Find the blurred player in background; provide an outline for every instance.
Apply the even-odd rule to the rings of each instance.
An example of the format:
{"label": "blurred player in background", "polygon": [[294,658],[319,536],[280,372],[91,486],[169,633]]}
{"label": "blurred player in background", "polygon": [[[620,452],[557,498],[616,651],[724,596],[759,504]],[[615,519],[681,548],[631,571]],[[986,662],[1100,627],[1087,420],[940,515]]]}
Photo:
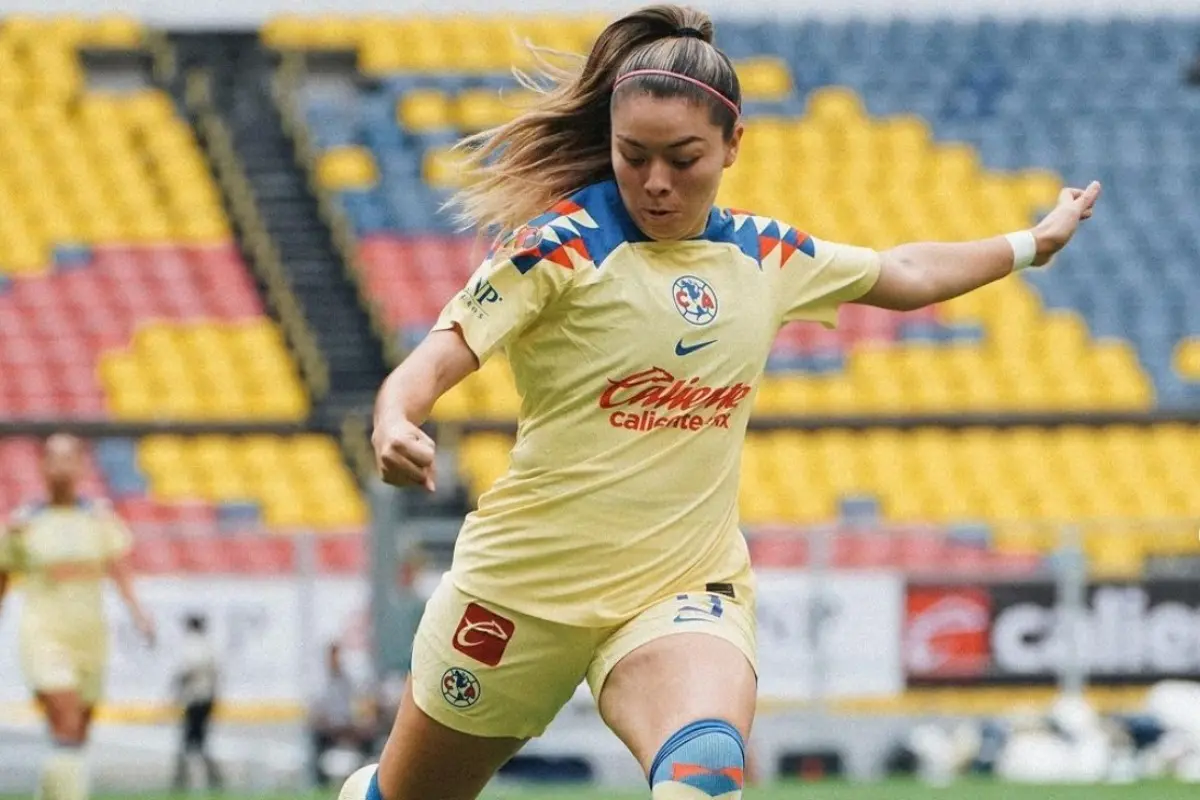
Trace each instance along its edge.
{"label": "blurred player in background", "polygon": [[131,546],[130,533],[107,502],[81,498],[76,491],[84,467],[82,444],[76,437],[56,433],[44,443],[43,464],[47,501],[18,509],[0,536],[0,600],[12,574],[24,577],[24,603],[20,623],[20,660],[24,675],[46,717],[55,748],[44,764],[38,794],[44,800],[82,800],[88,793],[83,748],[86,743],[95,706],[100,701],[108,652],[108,637],[102,590],[105,577],[112,578],[140,633],[152,644],[155,627],[134,593],[132,572],[125,558]]}
{"label": "blurred player in background", "polygon": [[216,705],[219,671],[216,650],[208,634],[207,618],[201,614],[188,614],[184,621],[185,634],[180,647],[180,661],[175,681],[177,698],[182,710],[182,740],[176,763],[174,787],[181,791],[188,788],[189,762],[193,756],[199,756],[203,764],[208,788],[220,790],[222,782],[218,765],[207,749],[211,718]]}
{"label": "blurred player in background", "polygon": [[[547,68],[552,84],[537,106],[508,124],[465,142],[473,180],[459,198],[466,222],[507,236],[443,312],[433,331],[380,388],[373,435],[379,469],[387,483],[434,488],[434,443],[421,429],[439,397],[499,350],[506,351],[522,401],[510,469],[478,502],[458,537],[452,569],[430,599],[414,641],[412,677],[379,766],[352,775],[342,793],[347,800],[457,800],[476,797],[497,769],[531,737],[539,735],[586,678],[605,721],[641,762],[655,800],[738,799],[744,783],[745,747],[756,707],[754,585],[746,543],[738,528],[738,464],[754,394],[779,326],[795,319],[835,326],[839,306],[849,301],[904,311],[951,299],[1031,266],[1045,265],[1091,213],[1100,186],[1064,190],[1057,206],[1035,228],[973,242],[906,244],[884,252],[818,240],[781,221],[713,206],[724,170],[735,163],[743,131],[740,87],[731,61],[714,46],[711,19],[691,9],[661,4],[632,13],[604,29],[578,74]],[[793,178],[800,192],[805,165],[793,164]]]}
{"label": "blurred player in background", "polygon": [[334,642],[328,646],[326,653],[327,682],[310,707],[309,727],[313,751],[313,774],[318,786],[327,787],[334,775],[340,781],[366,761],[369,756],[373,755],[378,731],[378,700],[373,691],[350,675],[344,665],[341,644]]}

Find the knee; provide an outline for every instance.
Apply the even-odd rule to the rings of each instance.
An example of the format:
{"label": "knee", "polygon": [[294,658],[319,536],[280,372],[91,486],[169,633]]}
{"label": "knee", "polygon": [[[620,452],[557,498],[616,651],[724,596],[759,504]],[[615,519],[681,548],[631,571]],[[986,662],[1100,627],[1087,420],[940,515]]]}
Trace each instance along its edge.
{"label": "knee", "polygon": [[724,720],[706,719],[690,723],[671,736],[661,747],[652,764],[649,775],[651,788],[664,784],[684,785],[713,797],[739,797],[744,784],[745,748],[742,737],[736,728]]}
{"label": "knee", "polygon": [[53,721],[51,727],[52,736],[56,744],[65,747],[79,747],[85,743],[86,735],[86,721],[82,714],[68,712],[59,714]]}

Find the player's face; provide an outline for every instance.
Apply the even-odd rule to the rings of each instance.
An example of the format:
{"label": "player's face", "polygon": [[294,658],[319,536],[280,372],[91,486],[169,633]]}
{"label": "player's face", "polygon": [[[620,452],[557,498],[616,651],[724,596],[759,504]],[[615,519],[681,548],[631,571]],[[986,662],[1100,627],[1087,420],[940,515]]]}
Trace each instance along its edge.
{"label": "player's face", "polygon": [[726,141],[720,126],[712,123],[709,107],[681,98],[658,98],[644,94],[632,94],[615,105],[612,115],[612,162],[621,197],[633,220],[646,235],[655,240],[680,240],[702,233],[716,197],[723,171],[735,161],[742,131],[740,124],[730,141]]}
{"label": "player's face", "polygon": [[74,486],[82,472],[82,457],[79,442],[72,437],[66,436],[54,436],[47,442],[43,458],[43,475],[48,486],[59,488],[69,488]]}

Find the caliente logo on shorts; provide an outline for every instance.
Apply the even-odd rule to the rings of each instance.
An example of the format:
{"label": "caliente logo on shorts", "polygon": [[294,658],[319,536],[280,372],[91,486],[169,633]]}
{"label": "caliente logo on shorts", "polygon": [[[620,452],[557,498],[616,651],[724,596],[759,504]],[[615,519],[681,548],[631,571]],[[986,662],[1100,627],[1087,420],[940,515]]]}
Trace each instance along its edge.
{"label": "caliente logo on shorts", "polygon": [[718,312],[718,303],[716,293],[708,283],[697,277],[688,275],[677,278],[672,287],[672,296],[676,308],[683,318],[693,325],[704,326],[715,320]]}
{"label": "caliente logo on shorts", "polygon": [[450,667],[443,675],[441,689],[444,699],[455,708],[467,708],[477,703],[481,695],[481,686],[475,675],[468,670],[456,667]]}
{"label": "caliente logo on shorts", "polygon": [[515,629],[515,623],[473,601],[467,605],[454,634],[452,642],[454,649],[485,665],[496,666],[501,660]]}

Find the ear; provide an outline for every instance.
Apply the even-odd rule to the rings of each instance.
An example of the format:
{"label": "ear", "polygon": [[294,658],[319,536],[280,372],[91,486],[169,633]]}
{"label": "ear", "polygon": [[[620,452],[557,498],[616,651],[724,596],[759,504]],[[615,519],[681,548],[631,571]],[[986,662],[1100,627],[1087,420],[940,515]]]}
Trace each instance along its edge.
{"label": "ear", "polygon": [[740,144],[744,131],[744,125],[739,122],[735,127],[734,131],[726,147],[724,162],[724,168],[732,167],[736,161],[740,148]]}

